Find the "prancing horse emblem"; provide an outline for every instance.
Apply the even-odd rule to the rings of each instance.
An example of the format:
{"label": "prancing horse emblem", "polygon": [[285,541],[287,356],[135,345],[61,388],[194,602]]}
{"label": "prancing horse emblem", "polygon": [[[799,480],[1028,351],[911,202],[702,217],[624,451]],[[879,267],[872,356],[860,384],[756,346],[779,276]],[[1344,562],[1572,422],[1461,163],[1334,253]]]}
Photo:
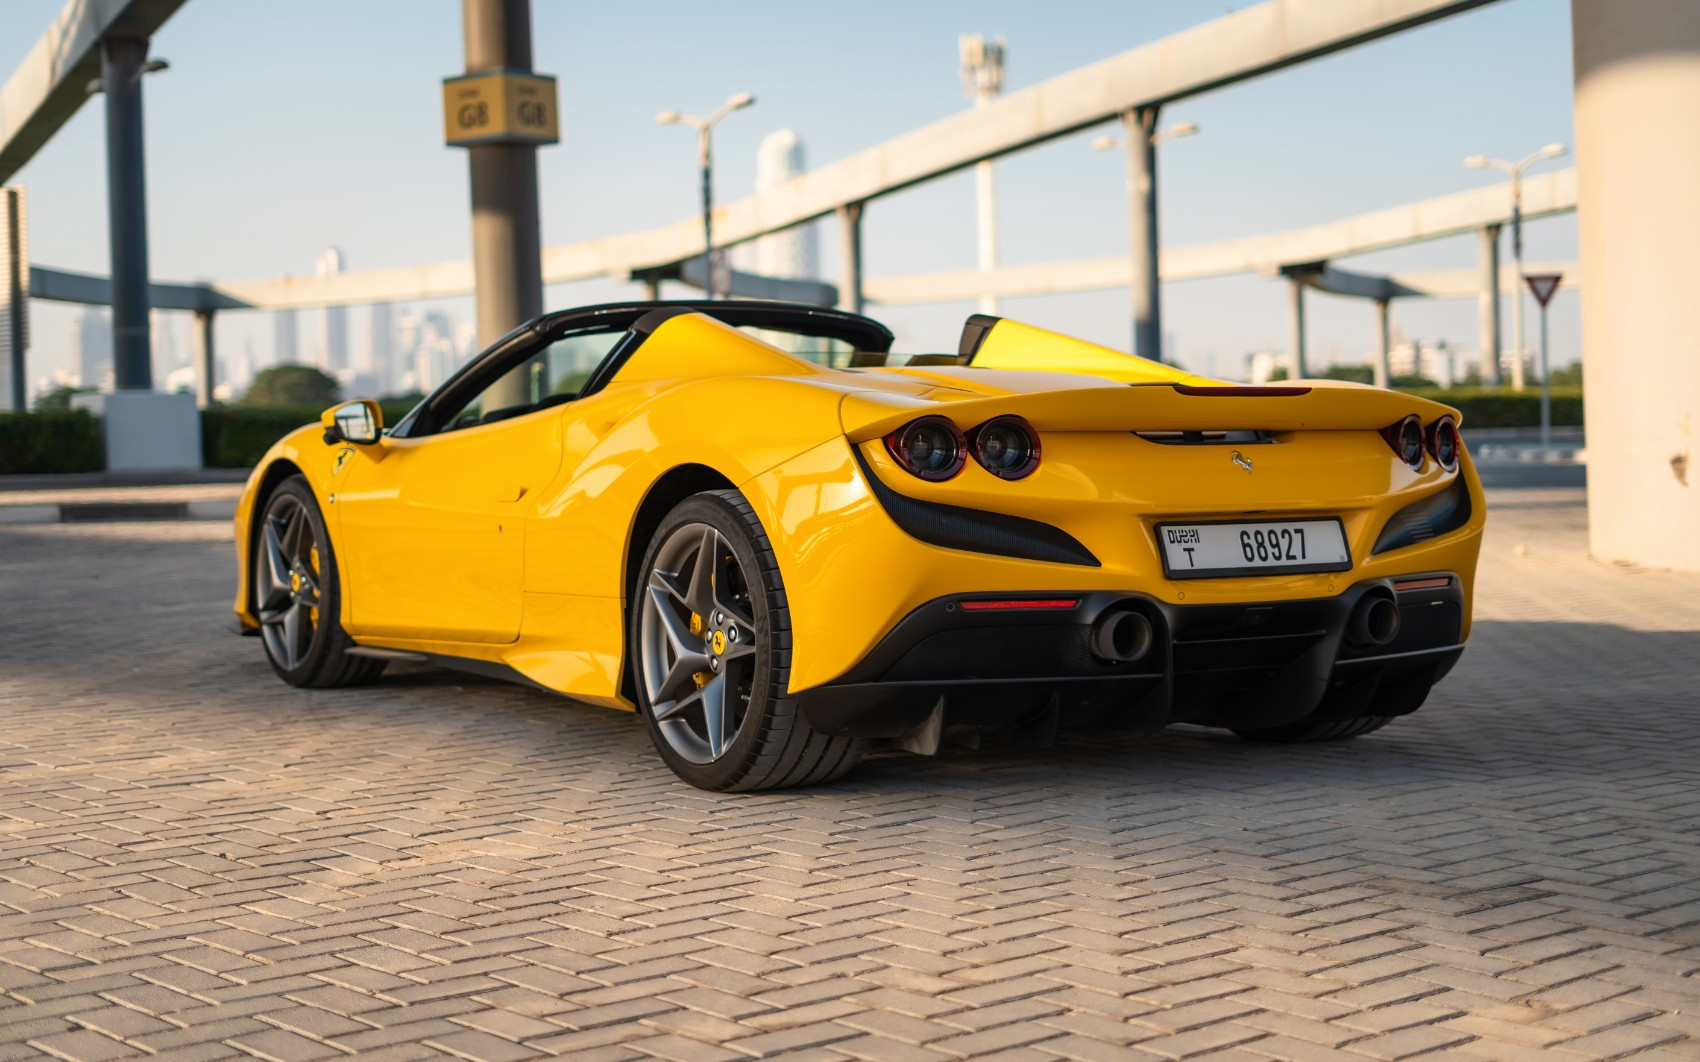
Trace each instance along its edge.
{"label": "prancing horse emblem", "polygon": [[1230,457],[1231,461],[1249,473],[1253,472],[1253,464],[1251,460],[1243,456],[1238,450],[1231,452]]}

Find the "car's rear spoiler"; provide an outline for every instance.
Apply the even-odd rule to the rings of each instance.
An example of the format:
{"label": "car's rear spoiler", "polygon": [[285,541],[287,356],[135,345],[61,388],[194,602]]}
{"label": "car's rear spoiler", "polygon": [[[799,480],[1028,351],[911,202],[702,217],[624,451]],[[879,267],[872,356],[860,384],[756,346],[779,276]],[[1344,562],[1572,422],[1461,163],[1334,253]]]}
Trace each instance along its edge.
{"label": "car's rear spoiler", "polygon": [[847,395],[840,408],[845,435],[858,442],[881,437],[918,416],[939,413],[965,430],[1001,414],[1019,415],[1041,431],[1378,430],[1415,413],[1426,423],[1448,414],[1458,418],[1458,410],[1424,398],[1335,381],[1305,381],[1302,385],[1255,388],[1178,383],[1092,386],[1027,394],[975,397],[965,392],[940,390],[923,399],[865,391]]}

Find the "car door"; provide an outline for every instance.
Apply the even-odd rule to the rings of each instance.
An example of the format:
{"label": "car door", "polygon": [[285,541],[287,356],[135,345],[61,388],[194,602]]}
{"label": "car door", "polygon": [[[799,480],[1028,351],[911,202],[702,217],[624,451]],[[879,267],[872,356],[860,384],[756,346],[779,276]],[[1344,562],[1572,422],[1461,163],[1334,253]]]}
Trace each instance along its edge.
{"label": "car door", "polygon": [[512,642],[518,635],[521,616],[526,515],[533,509],[534,497],[559,466],[562,406],[554,406],[512,418],[417,438],[385,439],[377,456],[357,456],[335,498],[345,579],[350,594],[349,629],[356,636],[490,643]]}

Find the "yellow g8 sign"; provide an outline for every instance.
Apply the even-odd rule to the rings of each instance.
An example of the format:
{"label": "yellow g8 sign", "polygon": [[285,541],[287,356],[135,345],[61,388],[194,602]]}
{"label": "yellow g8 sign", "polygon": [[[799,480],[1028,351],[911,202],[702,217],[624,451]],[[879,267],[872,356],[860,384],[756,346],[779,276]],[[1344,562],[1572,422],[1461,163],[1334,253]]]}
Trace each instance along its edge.
{"label": "yellow g8 sign", "polygon": [[556,80],[551,76],[506,72],[461,75],[445,79],[443,85],[445,141],[448,146],[469,146],[488,143],[552,144],[558,142],[558,110]]}

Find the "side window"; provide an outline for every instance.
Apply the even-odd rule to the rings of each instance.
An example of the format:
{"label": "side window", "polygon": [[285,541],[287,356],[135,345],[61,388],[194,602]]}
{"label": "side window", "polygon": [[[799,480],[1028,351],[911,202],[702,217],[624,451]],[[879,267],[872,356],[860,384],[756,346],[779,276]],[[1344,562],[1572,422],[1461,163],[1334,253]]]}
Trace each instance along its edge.
{"label": "side window", "polygon": [[487,386],[444,422],[440,432],[448,432],[507,419],[566,402],[576,398],[593,371],[625,333],[617,331],[569,335],[555,341]]}

